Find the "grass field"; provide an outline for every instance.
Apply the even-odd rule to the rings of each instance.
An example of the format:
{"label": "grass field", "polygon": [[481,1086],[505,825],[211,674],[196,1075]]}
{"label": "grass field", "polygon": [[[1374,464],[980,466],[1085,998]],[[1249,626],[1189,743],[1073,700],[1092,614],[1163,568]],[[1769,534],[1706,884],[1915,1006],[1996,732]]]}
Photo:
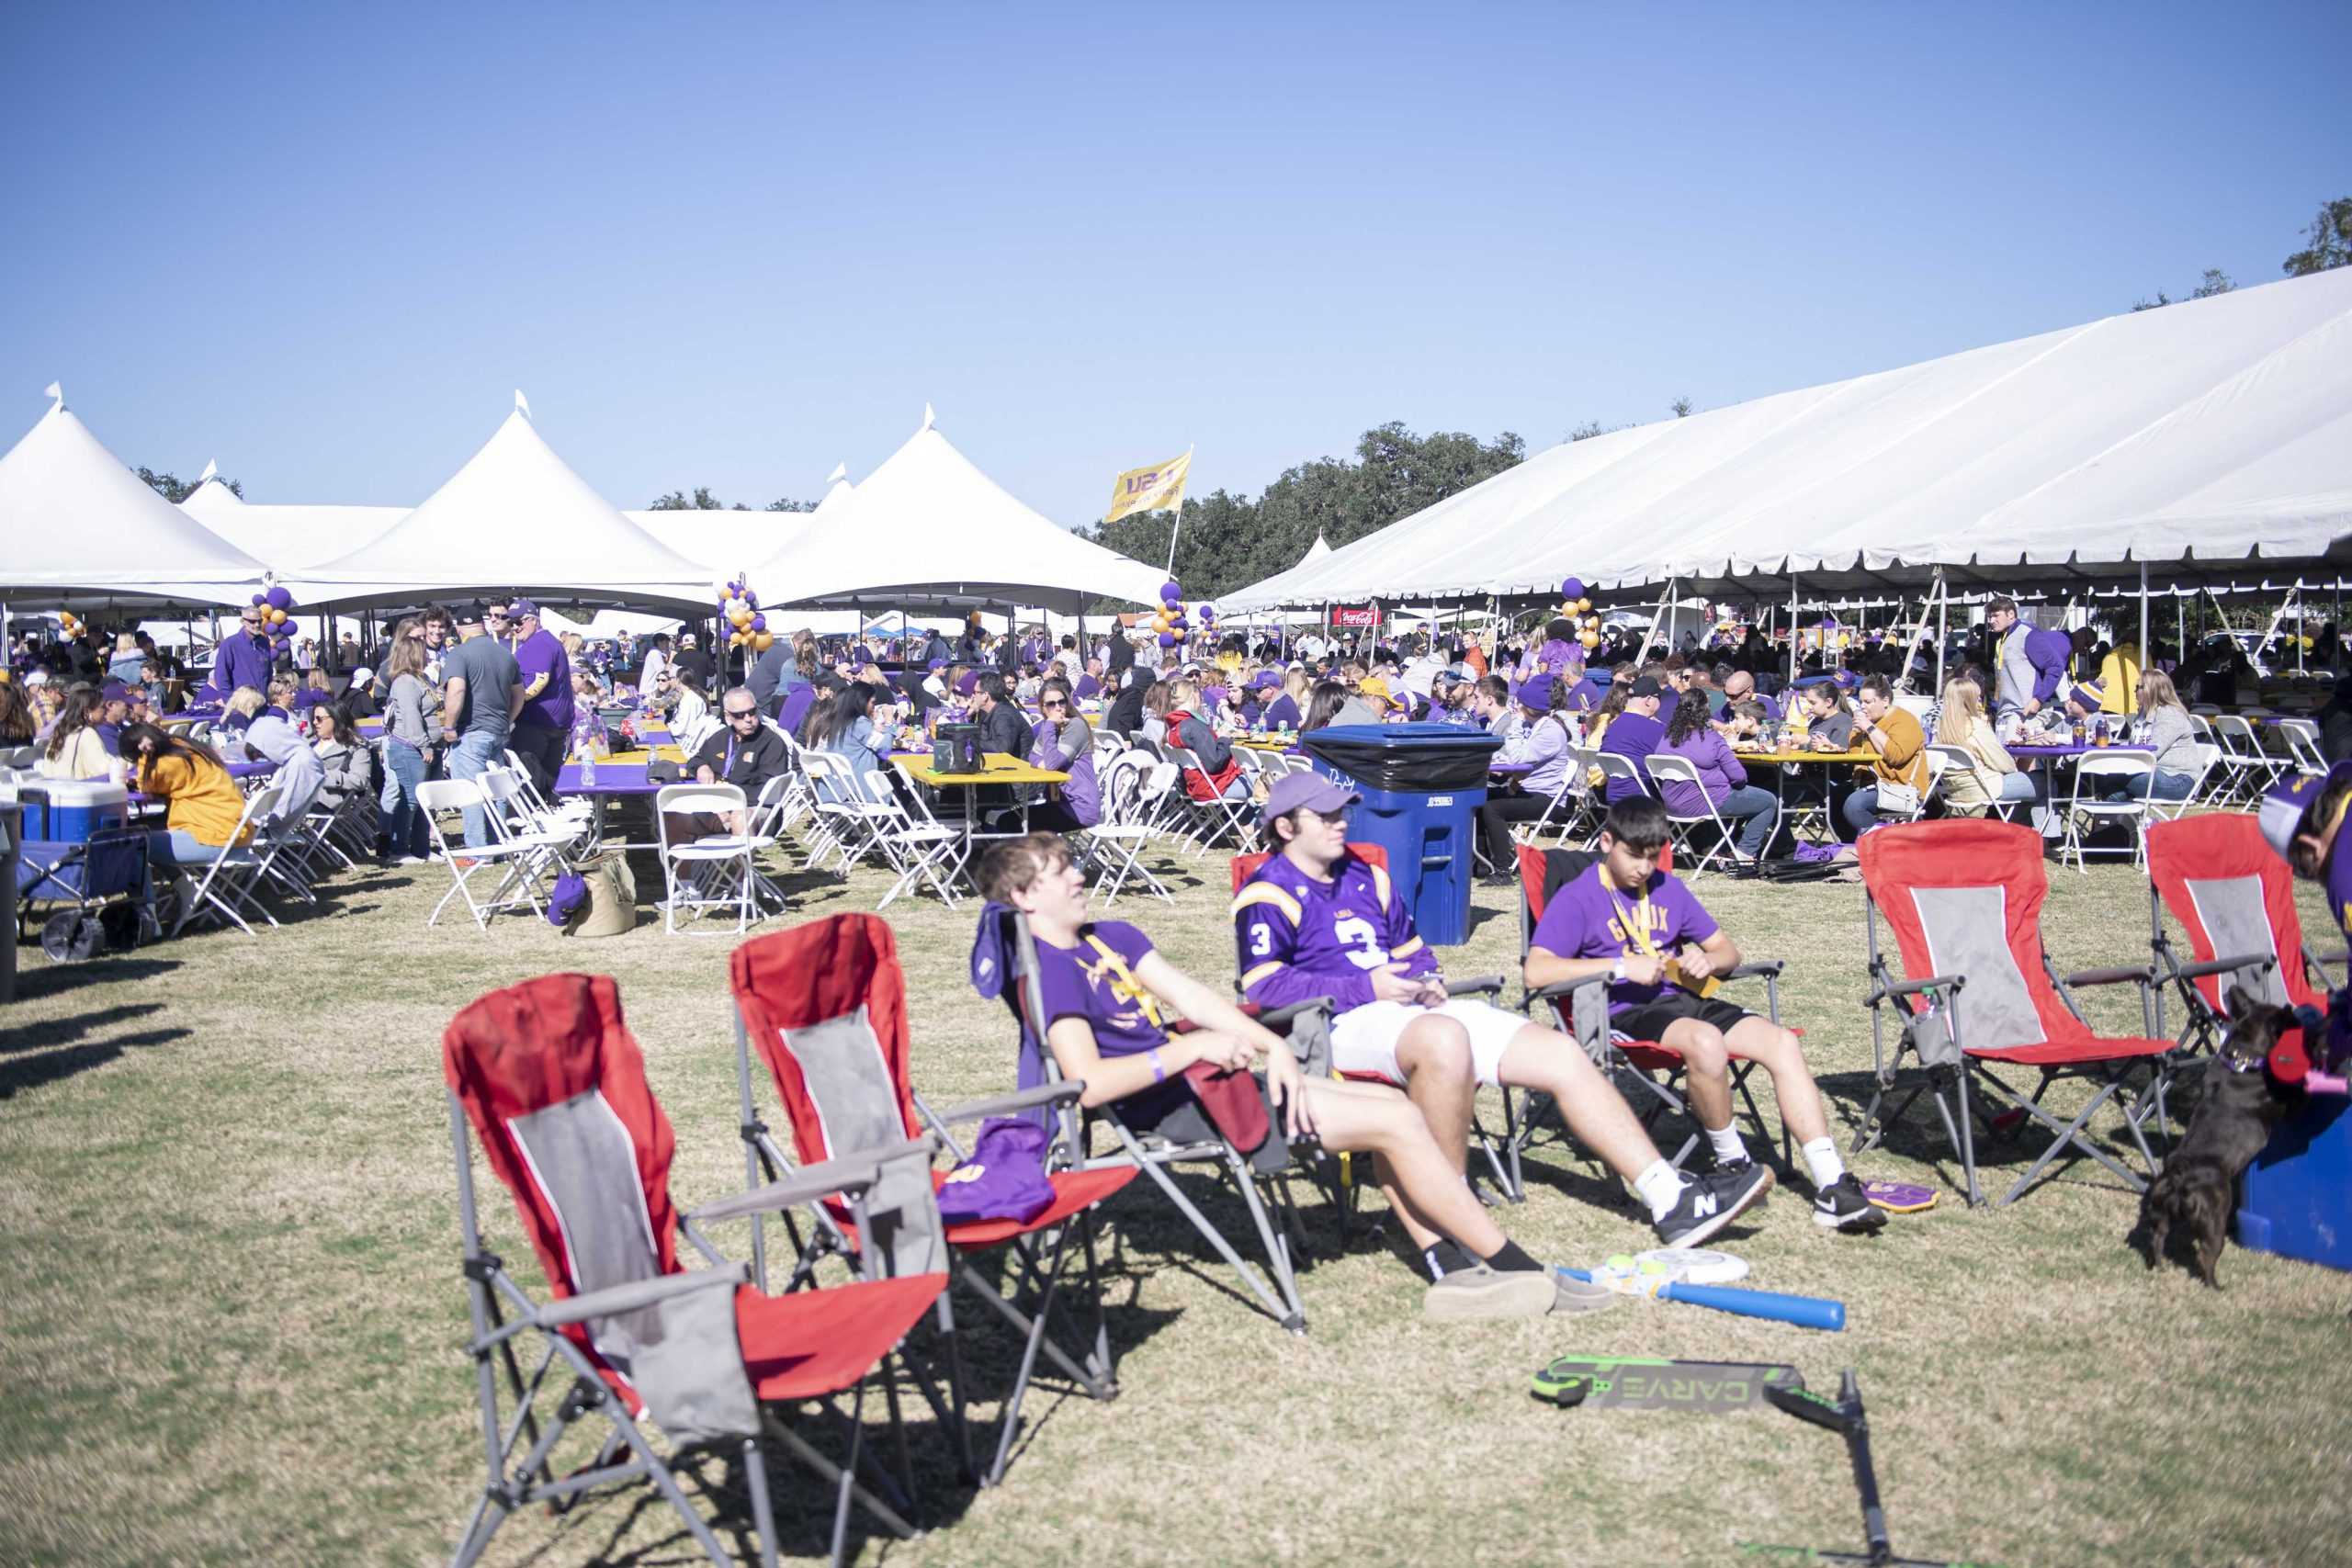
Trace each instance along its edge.
{"label": "grass field", "polygon": [[[2231,1249],[2217,1293],[2125,1250],[2136,1200],[2087,1161],[2008,1210],[1970,1212],[1954,1201],[1923,1111],[1862,1173],[1945,1185],[1945,1202],[1866,1240],[1818,1231],[1798,1181],[1722,1242],[1752,1260],[1757,1286],[1845,1299],[1850,1326],[1836,1337],[1630,1301],[1596,1318],[1442,1326],[1420,1318],[1421,1281],[1390,1245],[1364,1238],[1304,1273],[1312,1335],[1295,1339],[1228,1294],[1201,1248],[1139,1185],[1112,1205],[1111,1314],[1123,1393],[1106,1404],[1041,1389],[1006,1484],[977,1497],[944,1480],[935,1432],[917,1425],[931,1530],[912,1544],[866,1539],[863,1559],[908,1565],[1078,1562],[1724,1562],[1749,1542],[1858,1545],[1855,1497],[1836,1439],[1770,1413],[1723,1417],[1551,1409],[1529,1398],[1529,1374],[1568,1351],[1792,1360],[1822,1389],[1846,1366],[1860,1373],[1898,1550],[2009,1564],[2307,1562],[2352,1559],[2344,1439],[2352,1395],[2345,1276]],[[452,1011],[484,990],[560,967],[613,971],[680,1143],[673,1187],[687,1206],[741,1187],[724,938],[569,942],[530,919],[424,928],[444,874],[433,868],[338,878],[325,911],[259,938],[210,934],[67,969],[24,949],[19,1001],[1,1016],[0,1561],[10,1562],[424,1563],[446,1557],[481,1478],[437,1040]],[[1747,953],[1788,961],[1783,997],[1844,1134],[1871,1087],[1859,887],[1738,886],[1710,877],[1699,890]],[[917,1081],[933,1105],[1010,1087],[1008,1018],[965,982],[972,911],[894,905],[911,997]],[[642,1486],[507,1525],[492,1562],[665,1564],[695,1559],[669,1513]],[[1539,1257],[1577,1262],[1651,1244],[1590,1166],[1555,1145],[1537,1154],[1528,1201],[1499,1217]],[[2145,960],[2145,884],[2128,865],[2054,874],[2048,931],[2062,968]],[[1229,973],[1220,860],[1193,870],[1177,905],[1120,903],[1178,963],[1221,984]],[[1455,975],[1510,968],[1517,940],[1504,895],[1482,890],[1474,941],[1446,958]],[[821,1556],[814,1488],[778,1468],[789,1551]],[[882,884],[865,873],[848,885],[802,880],[798,917],[871,908]],[[527,1284],[538,1276],[502,1192],[488,1186],[485,1222]],[[2128,987],[2093,994],[2104,1022],[2137,1032]],[[1986,1154],[1996,1194],[2030,1153],[2006,1144]]]}

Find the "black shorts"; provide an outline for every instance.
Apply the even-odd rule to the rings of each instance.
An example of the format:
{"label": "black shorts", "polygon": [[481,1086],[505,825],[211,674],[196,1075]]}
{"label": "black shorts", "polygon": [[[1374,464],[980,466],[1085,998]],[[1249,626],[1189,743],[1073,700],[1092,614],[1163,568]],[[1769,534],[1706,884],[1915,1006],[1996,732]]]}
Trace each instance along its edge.
{"label": "black shorts", "polygon": [[1678,987],[1668,987],[1654,1001],[1613,1014],[1610,1021],[1612,1033],[1622,1038],[1643,1042],[1659,1042],[1666,1028],[1679,1020],[1693,1019],[1711,1024],[1726,1035],[1742,1021],[1758,1016],[1718,998],[1702,998]]}

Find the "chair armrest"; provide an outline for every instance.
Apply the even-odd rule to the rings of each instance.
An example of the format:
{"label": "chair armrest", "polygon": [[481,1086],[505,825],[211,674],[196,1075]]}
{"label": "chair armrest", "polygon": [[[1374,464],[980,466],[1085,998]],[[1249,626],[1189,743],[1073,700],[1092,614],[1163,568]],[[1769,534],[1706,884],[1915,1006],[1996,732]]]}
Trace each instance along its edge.
{"label": "chair armrest", "polygon": [[1076,1103],[1086,1087],[1080,1081],[1063,1081],[1013,1093],[974,1100],[933,1115],[938,1122],[950,1125],[1015,1113],[1041,1106]]}
{"label": "chair armrest", "polygon": [[1529,1002],[1564,998],[1587,987],[1608,985],[1609,977],[1605,975],[1593,975],[1581,979],[1557,981],[1529,991],[1524,999]]}
{"label": "chair armrest", "polygon": [[2342,967],[2352,967],[2352,951],[2322,954],[2305,946],[2305,956],[2312,965],[2322,967],[2332,965]]}
{"label": "chair armrest", "polygon": [[691,1222],[712,1222],[772,1212],[811,1202],[835,1193],[862,1193],[878,1182],[884,1165],[920,1152],[927,1162],[936,1145],[927,1136],[858,1152],[794,1170],[783,1179],[743,1193],[715,1201],[692,1211],[684,1217]]}
{"label": "chair armrest", "polygon": [[[1306,998],[1250,1015],[1260,1024],[1279,1033],[1308,1013],[1318,1010],[1329,1011],[1336,1007],[1335,998],[1317,997]],[[1245,1014],[1250,1013],[1250,1009],[1244,1008]]]}
{"label": "chair armrest", "polygon": [[1498,994],[1505,988],[1507,982],[1504,976],[1498,974],[1456,980],[1449,980],[1444,984],[1448,997]]}
{"label": "chair armrest", "polygon": [[1890,983],[1876,989],[1864,998],[1864,1005],[1874,1008],[1889,999],[1939,989],[1956,992],[1964,987],[1966,976],[1959,975],[1940,975],[1921,979]]}
{"label": "chair armrest", "polygon": [[567,1298],[534,1309],[535,1325],[542,1327],[560,1326],[639,1309],[685,1294],[724,1287],[730,1290],[748,1281],[748,1273],[741,1264],[731,1267],[671,1274]]}
{"label": "chair armrest", "polygon": [[2156,976],[2153,967],[2115,966],[2088,969],[2066,976],[2063,983],[2068,987],[2089,987],[2129,982],[2152,983]]}
{"label": "chair armrest", "polygon": [[1723,973],[1718,978],[1725,981],[1759,976],[1779,976],[1785,968],[1784,960],[1758,960],[1741,964]]}
{"label": "chair armrest", "polygon": [[2267,969],[2276,966],[2277,955],[2269,953],[2249,953],[2231,958],[2222,958],[2183,965],[2175,965],[2170,972],[2176,979],[2192,979],[2230,973],[2251,967]]}

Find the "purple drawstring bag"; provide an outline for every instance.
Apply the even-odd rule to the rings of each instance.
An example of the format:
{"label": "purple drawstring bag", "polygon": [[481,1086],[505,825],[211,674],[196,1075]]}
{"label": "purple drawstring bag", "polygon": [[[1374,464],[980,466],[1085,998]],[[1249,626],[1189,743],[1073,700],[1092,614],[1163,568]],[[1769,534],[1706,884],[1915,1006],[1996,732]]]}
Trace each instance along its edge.
{"label": "purple drawstring bag", "polygon": [[969,1156],[948,1172],[938,1190],[937,1201],[943,1219],[951,1224],[989,1220],[1029,1221],[1051,1206],[1057,1194],[1042,1166],[1047,1131],[1024,1118],[999,1117],[985,1122]]}

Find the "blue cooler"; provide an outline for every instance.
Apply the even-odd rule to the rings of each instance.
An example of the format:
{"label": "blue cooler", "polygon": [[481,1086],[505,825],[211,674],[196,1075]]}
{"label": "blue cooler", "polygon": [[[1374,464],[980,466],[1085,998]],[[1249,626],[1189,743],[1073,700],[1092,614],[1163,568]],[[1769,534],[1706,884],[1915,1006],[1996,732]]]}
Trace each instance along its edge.
{"label": "blue cooler", "polygon": [[2265,1149],[2244,1172],[2244,1206],[2236,1213],[2237,1237],[2244,1247],[2352,1272],[2352,1103],[2343,1096],[2310,1096],[2301,1112],[2278,1124]]}
{"label": "blue cooler", "polygon": [[87,781],[44,779],[20,784],[17,795],[23,810],[22,832],[24,840],[68,843],[85,842],[102,829],[129,826],[128,786],[102,780]]}
{"label": "blue cooler", "polygon": [[1380,845],[1387,852],[1393,885],[1411,910],[1418,933],[1431,945],[1456,945],[1468,941],[1471,893],[1476,873],[1476,812],[1486,801],[1487,768],[1501,741],[1480,730],[1438,724],[1332,726],[1304,736],[1302,745],[1320,773],[1353,786],[1363,798],[1351,815],[1349,839]]}

